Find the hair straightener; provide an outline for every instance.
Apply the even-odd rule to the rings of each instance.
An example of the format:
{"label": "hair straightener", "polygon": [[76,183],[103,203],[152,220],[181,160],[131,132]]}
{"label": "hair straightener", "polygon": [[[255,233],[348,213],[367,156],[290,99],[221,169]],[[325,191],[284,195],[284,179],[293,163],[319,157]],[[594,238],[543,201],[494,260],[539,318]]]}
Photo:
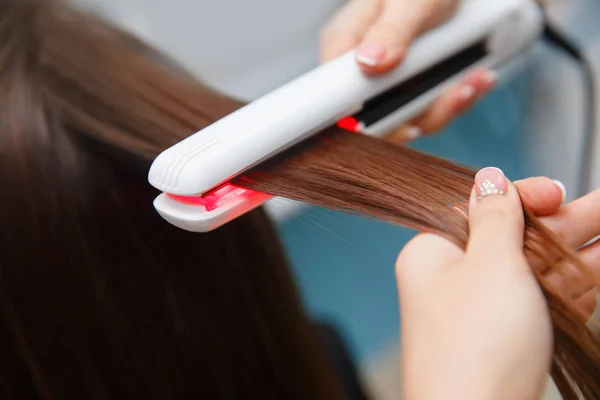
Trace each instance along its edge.
{"label": "hair straightener", "polygon": [[367,76],[360,71],[352,51],[303,75],[216,122],[164,151],[154,161],[149,172],[149,183],[162,192],[154,202],[154,207],[163,218],[177,227],[194,232],[210,231],[261,205],[272,196],[234,186],[228,182],[243,172],[320,131],[333,125],[370,135],[381,136],[421,113],[447,88],[473,69],[479,67],[494,68],[516,56],[532,45],[543,32],[544,20],[542,11],[534,0],[464,0],[453,18],[443,25],[423,35],[415,41],[403,63],[393,71],[382,76]]}

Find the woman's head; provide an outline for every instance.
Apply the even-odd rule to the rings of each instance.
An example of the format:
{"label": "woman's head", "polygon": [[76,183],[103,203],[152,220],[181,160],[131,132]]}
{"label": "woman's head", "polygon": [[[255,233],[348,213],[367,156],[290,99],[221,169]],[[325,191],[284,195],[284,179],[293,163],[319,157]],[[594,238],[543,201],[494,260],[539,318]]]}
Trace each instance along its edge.
{"label": "woman's head", "polygon": [[151,207],[156,193],[146,182],[149,161],[163,149],[239,106],[235,101],[220,96],[197,83],[134,38],[91,17],[81,15],[55,2],[43,0],[4,0],[0,6],[0,184],[3,188],[0,205],[0,397],[13,399],[178,398],[336,398],[338,394],[300,305],[274,230],[260,209],[215,232],[197,236],[166,224]]}

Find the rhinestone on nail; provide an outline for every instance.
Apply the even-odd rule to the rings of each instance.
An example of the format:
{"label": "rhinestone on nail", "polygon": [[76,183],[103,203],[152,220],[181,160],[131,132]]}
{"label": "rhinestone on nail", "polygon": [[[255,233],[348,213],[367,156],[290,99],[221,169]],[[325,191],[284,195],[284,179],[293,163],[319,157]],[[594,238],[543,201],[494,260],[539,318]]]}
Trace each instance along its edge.
{"label": "rhinestone on nail", "polygon": [[503,190],[498,189],[491,181],[486,179],[480,186],[479,189],[479,194],[478,199],[481,200],[486,197],[491,195],[495,195],[499,194],[502,195],[504,194]]}

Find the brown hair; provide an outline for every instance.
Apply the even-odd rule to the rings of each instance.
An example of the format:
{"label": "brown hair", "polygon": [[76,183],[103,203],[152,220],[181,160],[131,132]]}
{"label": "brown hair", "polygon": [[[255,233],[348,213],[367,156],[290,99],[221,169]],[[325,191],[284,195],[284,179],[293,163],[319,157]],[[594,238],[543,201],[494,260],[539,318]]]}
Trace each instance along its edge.
{"label": "brown hair", "polygon": [[300,302],[274,230],[262,210],[255,211],[208,235],[195,235],[170,226],[156,214],[151,204],[157,192],[146,183],[150,159],[161,149],[233,109],[238,103],[218,96],[178,74],[166,74],[167,65],[138,42],[94,20],[47,1],[3,0],[0,4],[0,184],[3,188],[0,204],[0,399],[247,399],[341,399],[341,391]]}
{"label": "brown hair", "polygon": [[[264,390],[263,397],[308,398],[336,398],[327,370],[316,368],[318,356],[282,265],[282,257],[268,252],[273,236],[259,211],[205,236],[179,232],[151,213],[152,191],[146,187],[145,173],[150,161],[162,150],[239,107],[240,103],[218,94],[176,70],[140,42],[96,20],[43,0],[6,0],[0,4],[0,75],[3,135],[0,183],[12,190],[0,199],[0,206],[12,212],[3,216],[2,252],[0,265],[3,309],[2,332],[11,355],[0,361],[20,365],[2,386],[8,395],[33,385],[42,398],[92,398],[115,393],[162,397],[174,381],[180,396],[198,391],[228,397]],[[464,214],[474,175],[472,169],[378,140],[332,128],[246,174],[236,182],[243,186],[326,207],[368,215],[417,229],[441,233],[464,246],[469,230]],[[555,331],[555,349],[552,373],[564,397],[574,399],[579,391],[588,398],[600,398],[600,354],[597,340],[564,298],[545,287]],[[526,252],[549,269],[562,257],[585,270],[575,255],[527,211]],[[226,333],[235,330],[234,351],[229,350]],[[231,356],[241,354],[240,369],[232,369]],[[205,387],[192,379],[200,371],[206,378]],[[57,350],[66,353],[56,366]],[[115,378],[119,375],[132,377],[126,383]],[[261,228],[262,235],[253,236],[253,230]],[[596,283],[588,273],[590,286]]]}
{"label": "brown hair", "polygon": [[[235,181],[238,185],[267,193],[338,210],[356,213],[389,221],[417,230],[441,234],[464,248],[468,238],[468,202],[476,173],[473,169],[380,140],[334,127],[249,171]],[[573,307],[572,300],[546,286],[543,276],[550,268],[562,268],[558,261],[571,261],[581,272],[589,290],[597,286],[597,280],[568,247],[525,208],[526,225],[524,250],[527,254],[546,296],[554,328],[555,344],[552,374],[565,399],[578,399],[578,390],[587,398],[598,398],[600,394],[600,351],[599,340],[585,324],[586,316]]]}

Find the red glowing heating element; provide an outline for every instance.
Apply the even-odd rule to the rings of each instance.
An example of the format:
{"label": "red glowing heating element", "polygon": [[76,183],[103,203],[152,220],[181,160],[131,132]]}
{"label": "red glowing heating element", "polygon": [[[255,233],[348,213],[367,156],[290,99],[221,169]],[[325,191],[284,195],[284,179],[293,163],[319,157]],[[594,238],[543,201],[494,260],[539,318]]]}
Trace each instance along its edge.
{"label": "red glowing heating element", "polygon": [[204,206],[207,211],[212,211],[229,201],[240,196],[250,197],[251,196],[258,193],[250,190],[238,187],[232,184],[228,183],[205,197],[201,196],[181,196],[170,194],[166,194],[172,199],[185,204],[200,206]]}
{"label": "red glowing heating element", "polygon": [[337,126],[340,128],[353,132],[358,132],[360,129],[360,122],[356,119],[353,117],[346,117],[338,121]]}
{"label": "red glowing heating element", "polygon": [[[212,211],[231,200],[240,196],[244,196],[246,198],[261,194],[261,193],[238,187],[230,183],[229,182],[208,195],[204,196],[181,196],[167,193],[168,197],[181,203],[185,204],[205,207],[206,211]],[[354,132],[358,132],[360,128],[360,124],[354,117],[346,117],[337,122],[338,127]]]}

